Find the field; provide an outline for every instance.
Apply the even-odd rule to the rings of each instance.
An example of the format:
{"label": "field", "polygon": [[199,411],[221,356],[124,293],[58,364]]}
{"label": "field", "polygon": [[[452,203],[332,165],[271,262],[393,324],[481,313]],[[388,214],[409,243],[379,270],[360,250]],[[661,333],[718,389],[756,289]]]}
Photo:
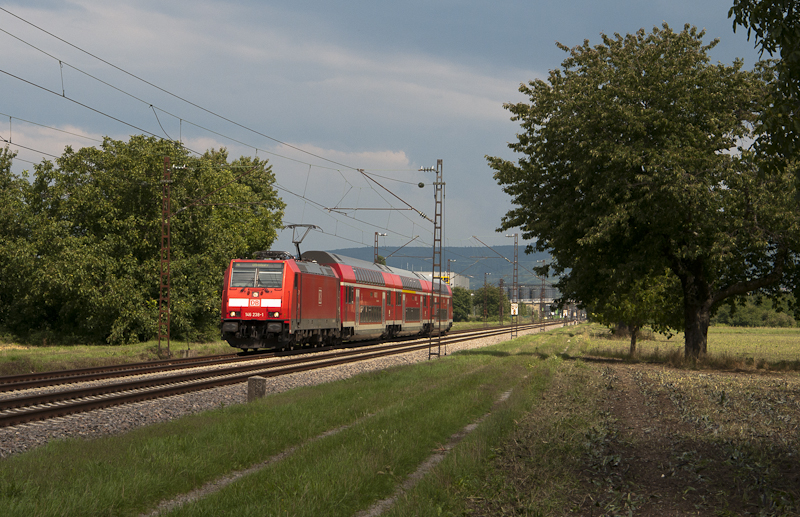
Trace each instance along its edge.
{"label": "field", "polygon": [[[70,346],[25,346],[14,343],[0,343],[0,375],[9,375],[33,372],[39,372],[151,361],[158,359],[158,342],[152,341],[133,345],[107,346],[74,345]],[[199,355],[207,355],[231,353],[233,349],[223,342],[201,343],[173,342],[169,345],[173,354],[177,354],[181,350],[191,349]],[[166,348],[165,341],[161,347]]]}
{"label": "field", "polygon": [[[368,374],[322,386],[297,389],[242,406],[232,406],[111,438],[59,442],[0,462],[0,513],[7,515],[133,515],[152,510],[161,502],[198,489],[198,496],[169,514],[183,515],[353,515],[394,494],[396,498],[383,515],[645,515],[798,515],[800,509],[800,375],[789,367],[797,356],[800,332],[716,329],[710,334],[709,359],[677,368],[668,362],[675,356],[673,340],[643,341],[639,359],[623,359],[617,350],[627,351],[627,342],[608,338],[600,327],[584,325],[522,337],[493,347],[455,354],[425,363]],[[408,482],[426,459],[449,450],[442,461],[424,472],[416,484]],[[208,482],[238,475],[237,480],[219,489],[202,489]],[[714,358],[717,349],[732,360],[720,361]]]}

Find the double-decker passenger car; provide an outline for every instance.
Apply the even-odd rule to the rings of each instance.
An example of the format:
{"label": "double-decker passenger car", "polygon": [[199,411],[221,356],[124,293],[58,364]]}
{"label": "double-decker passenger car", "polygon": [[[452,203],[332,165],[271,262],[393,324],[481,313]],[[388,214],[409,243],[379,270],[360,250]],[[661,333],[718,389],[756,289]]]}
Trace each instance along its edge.
{"label": "double-decker passenger car", "polygon": [[262,252],[253,260],[238,259],[232,260],[224,278],[222,302],[222,337],[232,346],[244,349],[273,348],[291,348],[298,345],[334,344],[342,341],[445,332],[452,326],[452,292],[448,285],[430,281],[416,273],[322,251],[305,252],[299,261],[287,252]]}

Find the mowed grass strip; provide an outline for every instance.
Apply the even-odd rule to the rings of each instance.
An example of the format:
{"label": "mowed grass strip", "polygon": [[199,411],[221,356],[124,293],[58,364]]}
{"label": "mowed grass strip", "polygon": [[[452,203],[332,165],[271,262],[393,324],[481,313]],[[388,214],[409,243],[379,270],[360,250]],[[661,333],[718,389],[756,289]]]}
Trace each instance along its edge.
{"label": "mowed grass strip", "polygon": [[465,356],[459,355],[413,368],[414,379],[408,379],[416,386],[431,385],[431,389],[414,392],[378,414],[332,437],[312,443],[281,463],[238,481],[215,494],[182,508],[170,515],[210,515],[233,514],[238,515],[349,516],[372,505],[376,501],[392,495],[398,485],[432,454],[450,440],[450,436],[487,413],[501,394],[511,389],[532,372],[518,358],[501,351],[493,350],[486,354]]}
{"label": "mowed grass strip", "polygon": [[123,435],[85,441],[76,439],[51,443],[37,450],[0,461],[0,515],[134,515],[154,509],[159,502],[193,490],[210,481],[264,461],[285,450],[303,444],[329,430],[356,423],[353,427],[300,448],[295,454],[259,473],[243,478],[218,494],[176,512],[181,513],[214,513],[227,512],[269,514],[277,507],[296,515],[347,515],[393,493],[395,483],[409,473],[449,436],[488,411],[498,396],[532,373],[530,353],[514,353],[498,349],[465,355],[454,355],[421,364],[361,375],[347,380],[273,395],[253,404],[228,407],[145,428]]}
{"label": "mowed grass strip", "polygon": [[429,478],[400,498],[385,516],[443,516],[464,515],[493,517],[499,515],[562,515],[569,512],[583,496],[581,471],[586,450],[587,436],[598,426],[602,417],[595,404],[598,390],[590,369],[580,361],[563,360],[548,347],[539,345],[536,352],[549,357],[532,364],[535,375],[530,377],[524,389],[515,390],[504,407],[490,416],[429,474]]}

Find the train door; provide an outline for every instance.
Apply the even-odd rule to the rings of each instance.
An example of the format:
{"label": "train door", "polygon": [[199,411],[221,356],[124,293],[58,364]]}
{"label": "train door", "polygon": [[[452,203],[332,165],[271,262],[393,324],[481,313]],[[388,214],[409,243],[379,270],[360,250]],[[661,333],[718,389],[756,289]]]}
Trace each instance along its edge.
{"label": "train door", "polygon": [[360,289],[356,287],[355,292],[355,326],[357,329],[360,324]]}
{"label": "train door", "polygon": [[384,290],[382,293],[382,303],[381,322],[384,326],[386,322],[386,293]]}
{"label": "train door", "polygon": [[301,294],[302,275],[299,273],[295,273],[294,289],[295,311],[295,317],[296,321],[294,327],[295,329],[299,328],[301,320],[301,299],[300,292]]}

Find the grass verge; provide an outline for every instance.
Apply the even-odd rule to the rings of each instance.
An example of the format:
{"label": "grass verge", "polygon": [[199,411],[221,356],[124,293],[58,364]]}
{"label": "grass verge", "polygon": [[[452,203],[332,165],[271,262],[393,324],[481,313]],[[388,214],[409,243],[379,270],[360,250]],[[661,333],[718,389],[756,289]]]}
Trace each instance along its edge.
{"label": "grass verge", "polygon": [[[133,515],[154,508],[159,501],[196,489],[209,481],[263,461],[291,447],[301,446],[293,455],[260,472],[241,479],[224,490],[175,512],[179,514],[235,514],[349,515],[392,493],[396,481],[403,478],[451,435],[488,411],[500,394],[532,376],[531,353],[519,345],[506,345],[470,354],[459,354],[422,364],[370,373],[338,382],[274,395],[256,403],[229,407],[138,430],[124,435],[98,439],[55,442],[33,451],[0,462],[0,514],[9,515]],[[342,433],[306,443],[312,438],[342,425],[352,425]]]}
{"label": "grass verge", "polygon": [[493,414],[420,484],[403,496],[387,515],[455,515],[486,516],[525,515],[755,515],[784,516],[800,514],[800,434],[800,379],[795,372],[774,373],[679,369],[659,365],[577,357],[583,345],[595,346],[590,326],[551,332],[530,344],[541,368],[549,368],[551,379],[530,401],[512,397],[506,411]]}
{"label": "grass verge", "polygon": [[[293,454],[171,513],[178,515],[352,515],[391,495],[418,466],[453,435],[491,410],[490,415],[417,485],[400,496],[387,515],[593,515],[734,514],[794,515],[800,495],[797,428],[800,423],[800,380],[796,373],[722,372],[582,357],[583,351],[599,346],[594,327],[586,325],[526,336],[496,346],[459,353],[429,362],[365,374],[343,381],[276,394],[251,405],[233,406],[103,439],[61,441],[0,462],[0,512],[4,515],[132,515],[151,510],[161,501],[194,490],[209,481],[262,462],[293,447]],[[510,398],[494,407],[499,395],[513,388]],[[315,438],[346,425],[338,434]]]}
{"label": "grass verge", "polygon": [[537,361],[534,375],[525,389],[515,390],[504,409],[494,413],[446,459],[431,474],[429,479],[404,495],[386,515],[397,516],[444,516],[459,515],[484,516],[515,515],[563,515],[568,513],[583,492],[580,473],[587,448],[587,437],[592,429],[599,428],[602,419],[595,406],[598,391],[589,368],[582,361],[567,361],[539,346],[537,352],[548,357]]}
{"label": "grass verge", "polygon": [[[92,367],[158,360],[158,341],[150,341],[131,345],[109,346],[77,345],[61,346],[24,346],[16,344],[0,344],[0,376],[27,373]],[[170,348],[174,356],[180,350],[192,349],[200,356],[231,353],[237,351],[224,342],[192,343],[172,341]],[[166,346],[162,342],[162,348]]]}

